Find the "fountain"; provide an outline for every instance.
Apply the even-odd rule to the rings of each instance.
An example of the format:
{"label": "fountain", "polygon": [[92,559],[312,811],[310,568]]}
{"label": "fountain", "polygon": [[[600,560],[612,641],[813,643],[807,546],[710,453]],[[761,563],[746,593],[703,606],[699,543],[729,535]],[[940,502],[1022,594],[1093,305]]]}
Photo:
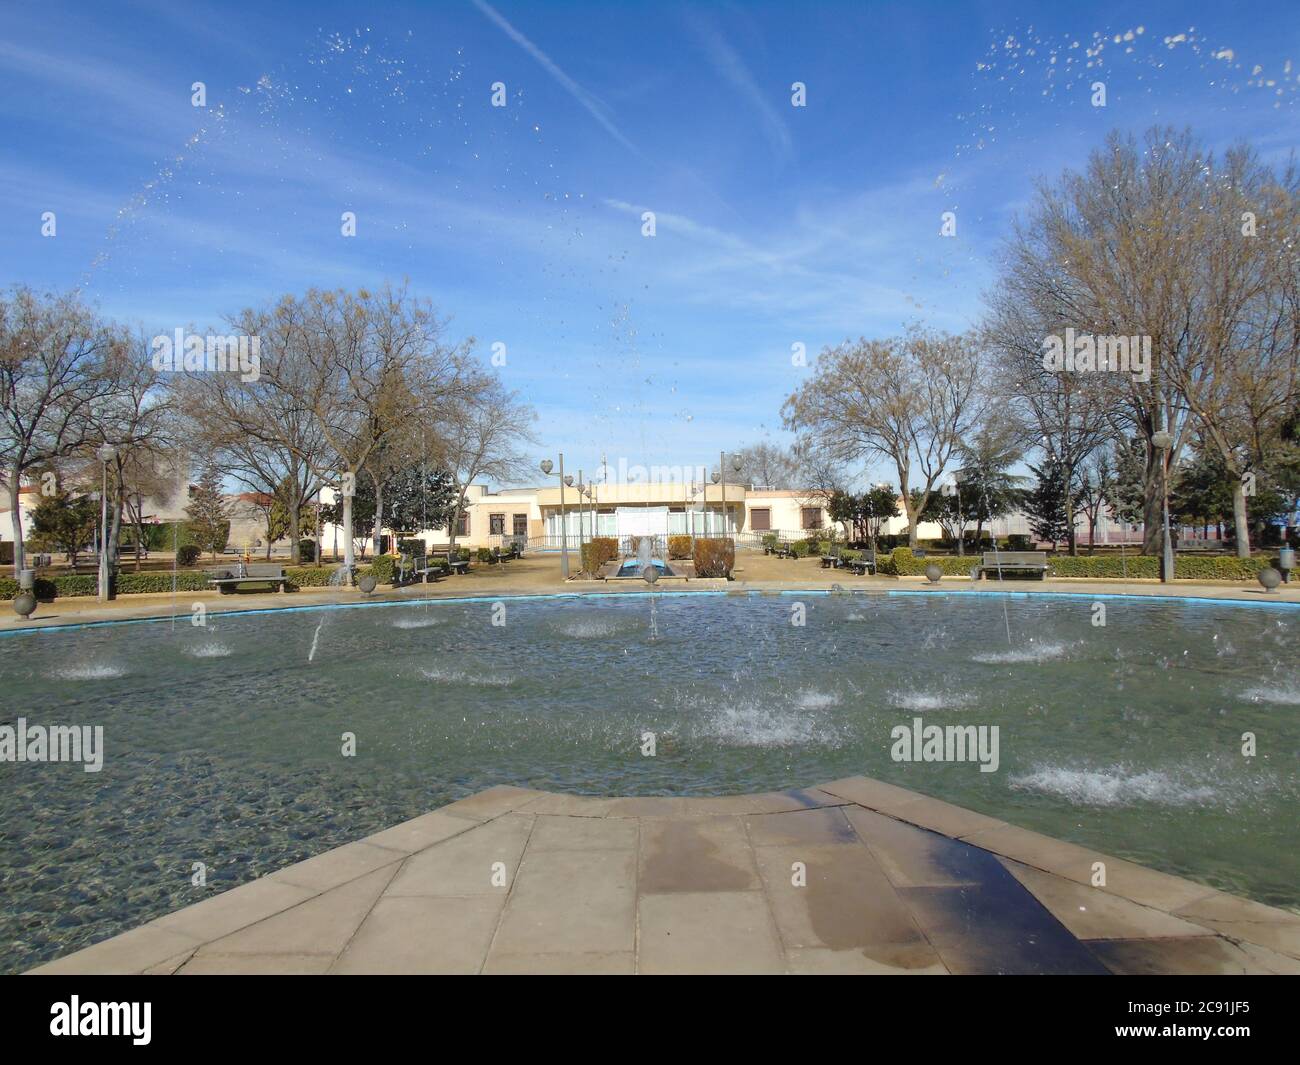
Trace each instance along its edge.
{"label": "fountain", "polygon": [[[331,616],[331,612],[327,611],[322,617],[315,630],[309,654],[309,665],[313,662],[317,649],[320,635],[323,628]],[[329,587],[338,589],[347,578],[349,571],[346,566],[338,566],[331,575],[329,581]]]}
{"label": "fountain", "polygon": [[656,572],[655,580],[662,576],[677,576],[662,558],[653,557],[652,536],[641,536],[637,544],[636,557],[625,557],[616,575],[618,577],[645,577],[647,566]]}

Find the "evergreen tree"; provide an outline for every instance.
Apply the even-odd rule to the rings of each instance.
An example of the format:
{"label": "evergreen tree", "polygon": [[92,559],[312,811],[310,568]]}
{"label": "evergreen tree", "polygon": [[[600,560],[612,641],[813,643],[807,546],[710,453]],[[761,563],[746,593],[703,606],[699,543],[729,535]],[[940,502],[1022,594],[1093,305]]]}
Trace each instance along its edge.
{"label": "evergreen tree", "polygon": [[209,463],[203,470],[198,483],[192,490],[190,505],[186,508],[191,542],[202,550],[209,550],[213,559],[227,544],[230,528],[230,513],[221,490],[221,475],[215,464]]}
{"label": "evergreen tree", "polygon": [[1069,526],[1063,465],[1059,461],[1048,459],[1041,468],[1030,465],[1036,479],[1034,485],[1023,495],[1022,506],[1032,532],[1037,539],[1051,541],[1054,550],[1060,541],[1068,539]]}
{"label": "evergreen tree", "polygon": [[[267,514],[268,551],[272,542],[279,540],[290,534],[290,500],[298,495],[293,478],[287,474],[273,493],[271,504]],[[314,505],[304,504],[299,509],[299,534],[305,538],[312,538],[318,533],[317,522],[317,510]]]}
{"label": "evergreen tree", "polygon": [[396,472],[386,481],[384,487],[385,509],[385,523],[389,529],[399,531],[437,530],[449,526],[458,494],[448,471],[411,466]]}
{"label": "evergreen tree", "polygon": [[70,564],[75,566],[79,552],[91,540],[100,516],[99,506],[89,496],[73,497],[67,490],[59,489],[52,495],[43,495],[31,515],[32,524],[31,539],[33,545],[42,550],[64,552]]}
{"label": "evergreen tree", "polygon": [[1114,473],[1107,505],[1116,520],[1135,525],[1143,522],[1146,503],[1146,449],[1143,441],[1135,437],[1117,441],[1115,452]]}

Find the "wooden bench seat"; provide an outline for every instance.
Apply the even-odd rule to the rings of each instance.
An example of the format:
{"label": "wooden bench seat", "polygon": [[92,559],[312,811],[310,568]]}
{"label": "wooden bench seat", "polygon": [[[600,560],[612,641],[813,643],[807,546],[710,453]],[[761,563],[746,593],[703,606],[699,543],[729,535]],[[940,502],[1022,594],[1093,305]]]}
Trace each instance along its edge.
{"label": "wooden bench seat", "polygon": [[971,570],[971,580],[978,580],[986,572],[994,572],[1000,577],[1003,572],[1036,572],[1045,580],[1049,570],[1046,551],[999,551],[982,553],[981,560]]}
{"label": "wooden bench seat", "polygon": [[232,592],[246,584],[271,584],[276,591],[283,591],[287,579],[283,565],[264,564],[242,564],[234,568],[224,568],[204,571],[208,574],[208,583],[216,587],[224,594]]}

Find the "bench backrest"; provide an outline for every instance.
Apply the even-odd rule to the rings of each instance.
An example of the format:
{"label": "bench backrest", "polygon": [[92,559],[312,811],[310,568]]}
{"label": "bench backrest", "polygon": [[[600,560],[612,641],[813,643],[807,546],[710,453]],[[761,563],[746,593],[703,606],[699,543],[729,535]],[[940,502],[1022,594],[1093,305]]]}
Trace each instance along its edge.
{"label": "bench backrest", "polygon": [[284,578],[284,568],[281,564],[265,563],[251,563],[244,567],[246,577],[276,578]]}
{"label": "bench backrest", "polygon": [[876,549],[872,548],[867,548],[861,550],[861,551],[858,561],[874,563],[876,560]]}
{"label": "bench backrest", "polygon": [[988,567],[995,567],[999,565],[1006,567],[1021,566],[1047,566],[1047,553],[1043,551],[999,551],[997,552],[984,552],[982,558],[982,565]]}

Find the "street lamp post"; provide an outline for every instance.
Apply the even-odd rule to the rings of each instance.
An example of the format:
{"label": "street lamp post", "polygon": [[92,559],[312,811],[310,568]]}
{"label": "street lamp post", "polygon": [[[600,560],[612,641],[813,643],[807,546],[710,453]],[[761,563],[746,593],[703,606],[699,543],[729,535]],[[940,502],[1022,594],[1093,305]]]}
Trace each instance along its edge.
{"label": "street lamp post", "polygon": [[[562,559],[562,576],[566,581],[569,576],[569,563],[567,547],[567,539],[565,505],[565,480],[563,470],[563,454],[559,453],[559,475],[561,499],[561,537]],[[543,460],[540,465],[543,472],[549,475],[554,467],[550,460]]]}
{"label": "street lamp post", "polygon": [[[718,484],[721,478],[721,470],[716,468],[711,472],[711,479],[714,484]],[[705,517],[706,535],[708,535],[707,506],[707,486],[705,486]],[[725,482],[722,487],[725,498]]]}
{"label": "street lamp post", "polygon": [[[731,458],[733,473],[737,478],[742,468],[742,462],[739,454],[733,453]],[[724,534],[725,536],[726,524],[725,500],[724,498]],[[739,480],[735,482],[739,488]],[[740,530],[739,525],[738,525],[737,534]],[[743,525],[743,521],[739,524]]]}
{"label": "street lamp post", "polygon": [[726,481],[725,477],[726,463],[726,456],[725,452],[720,452],[720,461],[719,466],[721,486],[721,505],[722,527],[722,534],[725,538],[726,532]]}
{"label": "street lamp post", "polygon": [[102,465],[101,512],[98,579],[98,602],[107,602],[109,598],[107,503],[107,464],[116,457],[117,451],[113,446],[105,443],[98,449],[97,453]]}
{"label": "street lamp post", "polygon": [[1163,522],[1161,581],[1167,583],[1171,582],[1174,576],[1174,556],[1171,533],[1169,506],[1169,460],[1173,442],[1172,434],[1163,430],[1154,434],[1151,439],[1152,445],[1162,452],[1162,474]]}
{"label": "street lamp post", "polygon": [[587,506],[584,501],[586,494],[586,487],[583,477],[583,470],[579,468],[577,482],[579,517],[579,553],[581,559],[581,552],[585,537],[585,523]]}

